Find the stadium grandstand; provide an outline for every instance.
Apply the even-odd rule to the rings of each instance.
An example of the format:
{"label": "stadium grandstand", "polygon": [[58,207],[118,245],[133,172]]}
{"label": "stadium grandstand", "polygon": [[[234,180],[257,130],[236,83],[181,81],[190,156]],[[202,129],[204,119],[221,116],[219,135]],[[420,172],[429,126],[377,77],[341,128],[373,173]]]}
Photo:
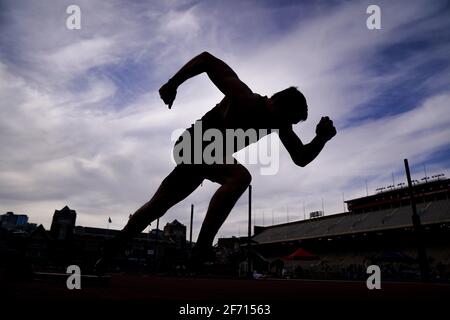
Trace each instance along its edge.
{"label": "stadium grandstand", "polygon": [[[378,264],[382,268],[384,277],[393,280],[417,280],[420,273],[417,258],[417,238],[413,227],[410,197],[406,186],[364,197],[346,201],[349,212],[347,212],[265,227],[255,227],[253,239],[255,251],[266,259],[255,264],[254,268],[262,272],[266,271],[287,277],[363,279],[367,277],[366,267],[371,264]],[[450,178],[414,184],[413,190],[423,230],[423,241],[434,280],[448,281],[450,272]]]}

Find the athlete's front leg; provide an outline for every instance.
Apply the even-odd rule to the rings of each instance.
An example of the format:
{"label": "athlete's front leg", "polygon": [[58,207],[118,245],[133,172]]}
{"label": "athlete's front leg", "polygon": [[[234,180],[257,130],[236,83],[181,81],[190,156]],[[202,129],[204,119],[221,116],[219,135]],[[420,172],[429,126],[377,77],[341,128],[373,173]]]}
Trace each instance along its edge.
{"label": "athlete's front leg", "polygon": [[222,185],[219,188],[215,193],[210,201],[206,216],[202,225],[195,249],[197,255],[206,254],[210,249],[216,235],[237,201],[245,191],[250,184],[251,180],[251,176],[247,169],[240,164],[235,164],[231,165],[216,165],[212,176],[207,178]]}

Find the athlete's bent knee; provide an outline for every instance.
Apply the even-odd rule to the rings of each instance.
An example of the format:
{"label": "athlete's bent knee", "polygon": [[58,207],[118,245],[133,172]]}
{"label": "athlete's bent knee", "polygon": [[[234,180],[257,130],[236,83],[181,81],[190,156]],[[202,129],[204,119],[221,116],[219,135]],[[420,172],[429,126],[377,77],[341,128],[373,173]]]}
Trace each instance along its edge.
{"label": "athlete's bent knee", "polygon": [[252,180],[252,177],[250,173],[246,168],[242,167],[242,169],[236,172],[236,173],[231,180],[231,182],[234,186],[246,189],[250,184]]}

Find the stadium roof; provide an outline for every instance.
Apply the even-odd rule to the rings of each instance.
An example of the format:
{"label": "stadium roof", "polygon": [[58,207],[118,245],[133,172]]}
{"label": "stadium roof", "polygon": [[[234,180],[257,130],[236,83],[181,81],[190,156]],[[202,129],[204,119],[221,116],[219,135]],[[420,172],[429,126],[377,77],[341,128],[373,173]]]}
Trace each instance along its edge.
{"label": "stadium roof", "polygon": [[[268,227],[264,229],[253,237],[254,241],[260,244],[310,239],[343,235],[387,230],[412,227],[412,212],[410,206],[404,206],[395,208],[356,214],[348,213],[342,213],[314,219],[306,220]],[[436,201],[417,204],[418,213],[421,217],[421,221],[423,225],[439,224],[450,222],[450,199]]]}
{"label": "stadium roof", "polygon": [[[377,210],[380,205],[385,204],[392,204],[398,206],[394,204],[401,202],[409,202],[410,195],[408,187],[402,187],[400,188],[394,188],[371,195],[344,201],[347,203],[349,211],[359,212],[364,211],[370,211]],[[419,202],[425,198],[434,195],[440,195],[440,198],[446,198],[445,194],[450,194],[450,179],[443,179],[439,180],[434,180],[423,183],[416,183],[413,187],[413,191],[418,202]]]}

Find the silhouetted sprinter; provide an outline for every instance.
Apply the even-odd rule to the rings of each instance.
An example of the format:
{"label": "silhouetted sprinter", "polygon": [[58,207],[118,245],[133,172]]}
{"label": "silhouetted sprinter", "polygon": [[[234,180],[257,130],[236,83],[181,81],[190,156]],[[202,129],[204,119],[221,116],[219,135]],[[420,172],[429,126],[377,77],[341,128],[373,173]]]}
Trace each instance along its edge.
{"label": "silhouetted sprinter", "polygon": [[[322,117],[316,128],[316,136],[309,144],[303,144],[293,130],[292,125],[307,119],[307,103],[302,93],[292,86],[275,94],[269,98],[255,93],[246,85],[226,63],[207,52],[203,52],[184,65],[159,91],[161,98],[170,109],[175,99],[178,87],[187,80],[204,72],[225,96],[217,105],[202,117],[202,131],[213,128],[223,132],[227,129],[278,129],[279,137],[296,165],[303,167],[315,159],[325,145],[336,133],[333,123],[328,117]],[[199,262],[206,259],[210,250],[215,236],[237,201],[251,182],[251,175],[245,167],[236,161],[232,163],[192,163],[179,161],[173,171],[165,178],[152,198],[134,213],[120,234],[106,245],[102,258],[97,263],[97,271],[101,272],[112,255],[123,247],[127,240],[139,233],[153,221],[165,214],[167,210],[190,195],[206,178],[221,185],[212,197],[194,249],[195,261]],[[190,127],[185,133],[192,133],[194,129]],[[176,144],[181,142],[181,137]]]}

